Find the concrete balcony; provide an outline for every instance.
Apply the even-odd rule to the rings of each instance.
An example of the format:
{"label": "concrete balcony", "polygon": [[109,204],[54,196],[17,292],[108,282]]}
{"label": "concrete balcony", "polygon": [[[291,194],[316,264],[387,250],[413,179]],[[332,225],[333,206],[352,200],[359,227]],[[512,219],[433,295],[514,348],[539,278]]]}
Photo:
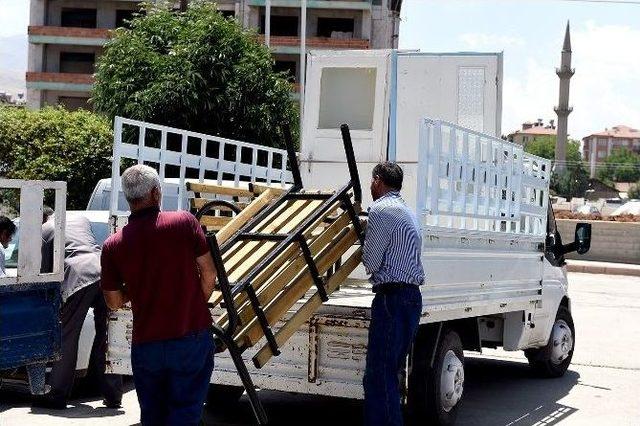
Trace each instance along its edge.
{"label": "concrete balcony", "polygon": [[73,45],[102,46],[108,40],[110,30],[102,28],[86,28],[66,27],[44,26],[28,26],[28,38],[30,43],[39,44],[58,44]]}
{"label": "concrete balcony", "polygon": [[[369,40],[363,39],[341,39],[322,37],[308,37],[306,40],[306,49],[369,49]],[[298,54],[300,51],[300,37],[285,36],[270,36],[270,48],[274,53],[287,54]],[[264,35],[260,35],[259,38],[262,43],[264,43]]]}
{"label": "concrete balcony", "polygon": [[[365,10],[370,11],[372,7],[371,0],[350,1],[332,0],[307,0],[307,8],[312,9],[331,9],[354,10]],[[271,7],[282,7],[301,8],[301,0],[271,0]],[[265,6],[266,0],[249,0],[249,6],[263,7]]]}
{"label": "concrete balcony", "polygon": [[94,78],[92,74],[61,73],[41,72],[26,72],[26,83],[27,89],[40,90],[49,90],[68,91],[87,92],[91,90],[94,82]]}

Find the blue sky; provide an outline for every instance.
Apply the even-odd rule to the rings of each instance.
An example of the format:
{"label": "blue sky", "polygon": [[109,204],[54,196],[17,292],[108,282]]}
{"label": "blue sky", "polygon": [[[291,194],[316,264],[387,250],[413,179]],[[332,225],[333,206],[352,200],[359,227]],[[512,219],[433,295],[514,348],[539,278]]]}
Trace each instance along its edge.
{"label": "blue sky", "polygon": [[460,0],[404,0],[399,42],[401,48],[418,48],[423,51],[504,51],[503,133],[517,129],[523,121],[555,118],[554,108],[558,99],[558,80],[554,69],[560,65],[560,54],[566,21],[570,19],[573,63],[576,73],[572,79],[570,103],[575,109],[569,117],[569,130],[571,137],[580,138],[590,133],[618,124],[640,127],[640,4],[621,4],[543,0],[484,0],[480,1]]}
{"label": "blue sky", "polygon": [[[620,4],[547,0],[404,0],[400,33],[400,48],[417,48],[423,51],[504,51],[503,133],[517,129],[523,121],[556,118],[552,107],[557,103],[558,81],[554,71],[560,62],[560,53],[566,20],[571,20],[574,76],[571,82],[571,105],[575,108],[569,119],[569,131],[572,137],[580,138],[590,133],[618,124],[640,127],[640,4]],[[0,0],[0,37],[26,33],[28,22],[28,0]]]}

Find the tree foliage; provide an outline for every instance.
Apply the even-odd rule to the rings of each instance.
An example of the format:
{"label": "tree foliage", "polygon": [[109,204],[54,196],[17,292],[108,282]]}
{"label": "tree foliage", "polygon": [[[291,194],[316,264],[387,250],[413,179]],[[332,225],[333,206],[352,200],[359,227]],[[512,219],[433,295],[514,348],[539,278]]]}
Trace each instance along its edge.
{"label": "tree foliage", "polygon": [[258,41],[256,33],[244,31],[237,21],[223,17],[211,3],[193,1],[185,12],[173,11],[168,6],[146,5],[145,11],[130,22],[129,29],[122,28],[116,29],[97,65],[95,86],[92,97],[95,108],[112,118],[117,115],[271,146],[284,146],[278,134],[279,128],[286,121],[297,134],[297,109],[290,97],[291,87],[284,74],[273,71],[273,61],[270,50]]}
{"label": "tree foliage", "polygon": [[[579,142],[570,139],[567,144],[566,155],[566,170],[560,174],[554,172],[551,180],[550,187],[555,193],[568,199],[575,197],[583,196],[588,187],[589,181],[589,176],[583,164],[579,150]],[[553,161],[555,157],[556,136],[545,136],[543,137],[538,137],[532,142],[526,145],[525,150],[527,152]]]}
{"label": "tree foliage", "polygon": [[628,191],[628,198],[633,199],[640,199],[640,181],[638,181],[633,186],[632,185]]}
{"label": "tree foliage", "polygon": [[[108,120],[93,113],[83,110],[70,112],[60,107],[48,107],[35,111],[12,107],[0,107],[0,175],[8,178],[25,179],[59,180],[67,182],[67,208],[72,209],[84,209],[95,185],[99,179],[110,176],[110,159],[112,147],[112,131]],[[48,197],[46,203],[52,203],[52,199]]]}
{"label": "tree foliage", "polygon": [[610,155],[605,159],[602,166],[598,170],[598,179],[605,180],[616,182],[633,182],[640,179],[640,155],[637,154],[625,148],[614,149]]}
{"label": "tree foliage", "polygon": [[[525,149],[526,152],[554,161],[555,155],[556,136],[543,136],[541,137],[537,137],[530,143],[526,144]],[[579,142],[574,140],[568,140],[566,152],[566,161],[570,164],[581,162],[581,155],[579,151]]]}

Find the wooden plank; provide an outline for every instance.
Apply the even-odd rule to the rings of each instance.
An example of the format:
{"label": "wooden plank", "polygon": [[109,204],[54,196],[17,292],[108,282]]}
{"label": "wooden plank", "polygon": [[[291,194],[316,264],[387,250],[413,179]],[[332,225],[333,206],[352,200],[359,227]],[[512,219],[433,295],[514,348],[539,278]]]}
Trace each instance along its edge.
{"label": "wooden plank", "polygon": [[[322,301],[317,291],[278,331],[274,336],[278,346],[283,346],[304,323],[309,320],[314,313],[321,307]],[[333,293],[348,277],[351,272],[360,264],[362,257],[362,249],[359,247],[326,283],[326,289],[328,294]],[[262,367],[270,360],[273,355],[268,344],[260,349],[253,358],[254,365],[258,368]]]}
{"label": "wooden plank", "polygon": [[216,216],[211,216],[205,215],[200,218],[200,224],[209,227],[213,227],[219,229],[231,222],[233,218],[232,217]]}
{"label": "wooden plank", "polygon": [[207,193],[221,195],[225,195],[241,197],[254,197],[254,193],[246,188],[233,187],[229,186],[214,184],[207,184],[201,183],[187,182],[186,186],[188,191],[192,191],[198,193]]}
{"label": "wooden plank", "polygon": [[[291,245],[282,255],[275,261],[268,266],[254,279],[253,284],[260,302],[264,306],[273,298],[292,280],[299,274],[300,270],[306,267],[306,261],[299,251],[298,245]],[[341,216],[320,236],[309,243],[310,250],[315,257],[323,248],[332,241],[335,236],[349,224],[350,219],[347,212],[343,212]],[[240,316],[241,324],[247,323],[254,314],[246,295],[243,291],[235,297],[235,302]],[[223,313],[216,322],[222,327],[226,326],[227,314]],[[310,227],[311,231],[322,221],[322,217]],[[283,260],[288,260],[293,256],[297,257],[288,263],[283,264]],[[327,215],[332,213],[334,209],[330,209]]]}
{"label": "wooden plank", "polygon": [[280,186],[274,186],[266,184],[260,183],[250,183],[249,188],[256,196],[261,194],[267,190],[271,189],[271,190],[275,191],[280,195],[286,191],[287,189]]}
{"label": "wooden plank", "polygon": [[[232,271],[230,274],[230,281],[234,282],[238,281],[262,261],[263,258],[268,255],[270,251],[276,248],[281,242],[268,241],[263,243],[258,247],[251,247],[251,243],[246,244],[246,247],[242,249],[247,251],[248,257],[243,258],[242,262],[238,263],[236,268],[232,267]],[[302,223],[319,207],[324,203],[320,200],[307,201],[303,208],[298,210],[295,215],[284,221],[283,225],[278,231],[266,231],[269,232],[276,232],[286,234],[291,232]]]}
{"label": "wooden plank", "polygon": [[[290,250],[298,256],[279,270],[270,265],[256,277],[254,287],[261,305],[265,306],[288,284],[299,275],[302,270],[306,269],[307,263],[304,258],[300,253],[297,245],[293,245]],[[309,244],[309,249],[314,256],[321,252],[338,234],[348,226],[350,220],[348,212],[344,212],[337,221],[320,236]],[[235,306],[239,306],[238,311],[240,315],[240,324],[247,324],[255,314],[244,293],[240,293]],[[226,322],[221,322],[227,318],[224,314],[218,320],[219,325],[226,325]],[[264,281],[264,285],[257,285],[263,283]]]}
{"label": "wooden plank", "polygon": [[[308,271],[303,270],[295,281],[291,286],[291,291],[283,292],[266,307],[265,312],[269,324],[274,324],[282,318],[282,317],[293,304],[303,296],[313,283],[313,281]],[[323,274],[357,241],[357,235],[352,225],[348,227],[348,232],[340,240],[330,244],[330,248],[324,255],[320,255],[316,260],[319,273]],[[257,343],[262,336],[262,330],[256,318],[253,318],[251,322],[238,333],[235,338],[240,347],[249,347]]]}
{"label": "wooden plank", "polygon": [[[262,259],[266,253],[277,246],[280,242],[266,241],[244,241],[241,248],[231,257],[225,261],[225,266],[231,282],[236,282],[250,269]],[[301,222],[308,216],[309,212],[314,210],[317,202],[306,200],[295,200],[292,205],[276,217],[272,221],[266,222],[266,226],[259,231],[264,233],[273,234],[281,232],[287,233]],[[241,272],[236,272],[237,268]]]}
{"label": "wooden plank", "polygon": [[230,222],[216,234],[216,238],[219,245],[221,245],[225,242],[241,228],[245,225],[256,215],[272,201],[278,197],[278,193],[275,191],[268,190],[264,192],[244,209],[239,214],[235,216],[233,221]]}

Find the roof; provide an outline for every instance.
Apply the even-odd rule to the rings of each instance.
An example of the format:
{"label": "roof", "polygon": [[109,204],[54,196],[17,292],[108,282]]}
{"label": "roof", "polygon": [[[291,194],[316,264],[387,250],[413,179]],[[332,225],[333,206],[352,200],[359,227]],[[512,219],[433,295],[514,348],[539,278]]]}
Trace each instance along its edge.
{"label": "roof", "polygon": [[601,132],[595,133],[585,137],[584,140],[594,136],[599,136],[615,138],[622,138],[627,139],[636,138],[640,138],[640,130],[624,125],[618,125],[611,128]]}
{"label": "roof", "polygon": [[536,126],[523,130],[517,130],[510,135],[530,135],[534,136],[547,135],[551,135],[555,136],[557,133],[557,129],[550,128],[541,126]]}

